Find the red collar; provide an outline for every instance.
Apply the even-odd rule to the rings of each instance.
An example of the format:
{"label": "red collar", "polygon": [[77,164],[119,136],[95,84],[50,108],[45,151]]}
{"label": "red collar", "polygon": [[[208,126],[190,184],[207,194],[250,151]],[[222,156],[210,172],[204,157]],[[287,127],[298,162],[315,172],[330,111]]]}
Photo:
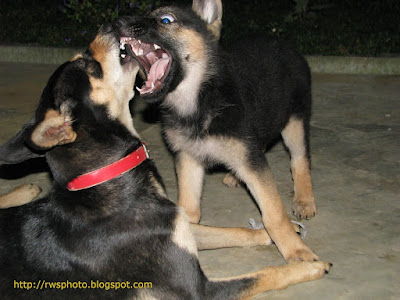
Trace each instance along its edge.
{"label": "red collar", "polygon": [[94,171],[78,176],[67,184],[68,191],[76,191],[89,188],[100,184],[110,180],[117,177],[126,172],[138,166],[144,161],[149,158],[148,152],[144,143],[137,149],[130,154],[123,158],[118,161]]}

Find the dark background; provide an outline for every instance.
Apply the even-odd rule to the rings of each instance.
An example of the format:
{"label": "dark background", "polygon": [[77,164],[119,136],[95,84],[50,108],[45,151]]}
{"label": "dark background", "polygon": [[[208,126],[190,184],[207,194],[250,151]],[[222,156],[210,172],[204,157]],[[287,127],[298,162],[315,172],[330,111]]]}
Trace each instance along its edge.
{"label": "dark background", "polygon": [[[232,0],[224,0],[224,14],[223,43],[227,44],[238,37],[255,32],[280,36],[296,45],[303,54],[331,55],[392,56],[400,55],[400,0],[394,0]],[[118,15],[144,13],[143,5],[154,4],[170,4],[176,2],[191,4],[189,0],[167,1],[127,1],[93,0],[89,1],[31,0],[0,0],[0,44],[25,44],[62,47],[85,47],[93,37],[100,23],[107,21]],[[82,5],[82,11],[75,11],[67,7],[72,2],[76,10],[78,5]],[[83,4],[92,4],[95,8],[84,8]]]}

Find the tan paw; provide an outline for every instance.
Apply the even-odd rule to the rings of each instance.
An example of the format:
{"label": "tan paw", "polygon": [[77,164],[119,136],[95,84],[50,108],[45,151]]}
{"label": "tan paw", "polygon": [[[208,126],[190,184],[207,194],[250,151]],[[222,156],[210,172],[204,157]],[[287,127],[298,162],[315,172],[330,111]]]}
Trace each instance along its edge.
{"label": "tan paw", "polygon": [[33,184],[25,184],[18,187],[14,190],[5,195],[1,196],[0,199],[0,208],[6,208],[18,206],[31,202],[41,191],[41,189],[37,186]]}
{"label": "tan paw", "polygon": [[299,269],[303,269],[305,275],[306,275],[304,279],[309,280],[314,280],[322,278],[325,274],[328,274],[332,265],[331,263],[322,261],[316,261],[314,262],[303,262],[297,263],[299,268]]}
{"label": "tan paw", "polygon": [[303,248],[297,249],[291,252],[290,254],[284,255],[285,258],[288,263],[292,263],[296,262],[305,261],[310,262],[319,260],[319,258],[311,249],[306,246]]}
{"label": "tan paw", "polygon": [[34,184],[27,184],[20,187],[26,189],[27,194],[31,196],[32,198],[32,199],[40,194],[41,190],[40,187]]}
{"label": "tan paw", "polygon": [[227,173],[223,180],[223,184],[227,186],[228,187],[237,187],[241,186],[241,182],[232,174],[231,173]]}
{"label": "tan paw", "polygon": [[309,219],[315,216],[317,212],[316,206],[313,198],[312,200],[308,201],[295,200],[292,207],[292,211],[295,216],[300,219]]}

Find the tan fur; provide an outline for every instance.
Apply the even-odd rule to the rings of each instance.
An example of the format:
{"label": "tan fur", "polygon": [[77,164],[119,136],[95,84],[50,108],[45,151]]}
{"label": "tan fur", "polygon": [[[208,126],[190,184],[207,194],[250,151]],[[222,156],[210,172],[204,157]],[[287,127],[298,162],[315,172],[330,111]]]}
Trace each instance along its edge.
{"label": "tan fur", "polygon": [[136,296],[131,298],[131,300],[160,300],[160,298],[155,296],[155,294],[157,294],[148,289],[139,289],[137,290],[137,294]]}
{"label": "tan fur", "polygon": [[199,223],[201,214],[200,209],[200,202],[203,183],[204,173],[204,166],[195,158],[189,154],[182,152],[176,159],[176,168],[178,180],[179,188],[179,205],[185,208],[186,214],[188,215],[190,222],[195,223]]}
{"label": "tan fur", "polygon": [[20,206],[30,202],[41,192],[41,189],[37,186],[33,184],[25,184],[18,187],[12,191],[0,197],[0,209],[8,208],[11,207]]}
{"label": "tan fur", "polygon": [[262,214],[263,224],[279,249],[281,253],[288,262],[298,261],[296,260],[312,261],[319,258],[300,238],[294,231],[287,215],[280,197],[272,174],[268,167],[262,170],[256,172],[243,165],[235,168],[237,176],[246,183],[248,188],[258,204]]}
{"label": "tan fur", "polygon": [[[192,8],[204,21],[208,23],[208,28],[214,35],[216,40],[219,40],[222,26],[222,20],[223,8],[221,0],[217,0],[213,3],[209,2],[204,6],[204,2],[195,0],[193,3]],[[214,13],[212,5],[216,5],[217,6],[216,10],[217,14]]]}
{"label": "tan fur", "polygon": [[184,210],[181,207],[177,216],[175,220],[175,227],[172,236],[172,241],[179,247],[187,251],[191,254],[197,257],[197,248],[195,240],[190,230],[188,218]]}
{"label": "tan fur", "polygon": [[294,199],[293,210],[295,215],[300,218],[312,218],[317,212],[312,187],[309,161],[306,154],[306,149],[303,124],[303,121],[295,118],[291,118],[282,133],[283,139],[291,154],[291,165],[292,175],[294,182],[294,188],[295,194]]}
{"label": "tan fur", "polygon": [[[124,102],[128,101],[133,98],[134,94],[133,85],[134,87],[135,78],[130,78],[124,75],[120,67],[116,68],[119,64],[119,50],[115,47],[111,47],[112,43],[107,35],[98,35],[90,45],[90,49],[93,54],[93,56],[101,65],[103,73],[103,77],[99,79],[89,76],[90,83],[92,88],[90,94],[91,100],[98,104],[104,105],[108,108],[109,116],[114,119],[118,119],[134,136],[139,137],[138,133],[133,126],[133,121],[129,109],[129,105],[124,105]],[[130,63],[129,67],[140,68],[136,65],[131,65]]]}
{"label": "tan fur", "polygon": [[217,162],[220,161],[229,162],[232,158],[232,153],[235,153],[236,158],[241,161],[246,160],[246,150],[244,146],[240,141],[230,138],[209,136],[203,139],[194,140],[190,140],[185,133],[174,130],[165,130],[166,137],[172,146],[174,151],[178,152],[176,163],[176,169],[178,178],[179,192],[179,205],[185,208],[186,213],[188,214],[189,218],[192,223],[198,223],[201,215],[200,208],[200,200],[202,191],[204,172],[204,167],[202,161],[208,156]]}
{"label": "tan fur", "polygon": [[241,182],[231,173],[227,173],[223,180],[223,184],[224,184],[229,187],[237,187],[241,186]]}
{"label": "tan fur", "polygon": [[183,51],[183,55],[185,55],[188,61],[192,62],[196,62],[201,61],[206,59],[206,50],[203,37],[197,32],[191,29],[185,28],[178,28],[180,29],[176,32],[178,41],[184,41],[185,45]]}
{"label": "tan fur", "polygon": [[162,185],[156,178],[153,173],[151,173],[149,174],[150,178],[150,181],[152,185],[159,195],[160,195],[165,198],[168,198],[167,193],[165,189]]}
{"label": "tan fur", "polygon": [[197,99],[200,89],[202,83],[208,80],[209,76],[213,71],[207,69],[208,60],[209,58],[203,38],[199,33],[192,29],[177,27],[173,25],[163,30],[165,31],[165,35],[171,37],[169,38],[179,44],[180,51],[179,52],[180,60],[184,69],[185,77],[178,87],[171,93],[167,96],[163,105],[174,107],[182,116],[191,115],[197,108]]}
{"label": "tan fur", "polygon": [[207,226],[196,224],[190,224],[190,228],[195,238],[198,250],[237,247],[249,247],[261,245],[270,245],[272,242],[266,230],[262,229],[255,230],[244,228],[222,228]]}
{"label": "tan fur", "polygon": [[[256,280],[253,285],[241,293],[241,295],[237,298],[241,300],[249,299],[256,295],[267,291],[284,289],[291,285],[303,282],[320,279],[330,270],[330,264],[322,261],[317,261],[313,262],[301,262],[275,267],[267,267],[259,271],[241,276],[234,277],[227,279],[230,280],[245,278],[253,278]],[[221,282],[225,280],[217,280]]]}
{"label": "tan fur", "polygon": [[44,120],[40,123],[32,133],[31,138],[32,142],[37,145],[43,148],[50,148],[59,145],[70,143],[76,139],[77,135],[73,130],[71,124],[72,120],[71,120],[69,115],[63,107],[61,107],[61,113],[55,110],[49,110],[46,112]]}
{"label": "tan fur", "polygon": [[[227,228],[215,227],[191,223],[190,228],[195,238],[198,250],[223,248],[240,247],[247,247],[269,245],[273,242],[265,229],[258,229],[254,230],[241,227],[235,228]],[[297,233],[300,233],[300,227],[295,224],[291,224]]]}
{"label": "tan fur", "polygon": [[193,140],[189,138],[189,134],[184,131],[170,129],[166,129],[165,132],[166,137],[175,152],[186,152],[200,161],[202,161],[207,157],[214,158],[216,163],[221,161],[228,162],[232,160],[234,154],[234,159],[243,162],[245,162],[247,158],[247,151],[245,145],[240,140],[228,137],[216,136],[208,136],[203,139],[197,139]]}
{"label": "tan fur", "polygon": [[76,61],[77,60],[83,58],[83,55],[80,53],[76,54],[71,60],[70,58],[70,62]]}

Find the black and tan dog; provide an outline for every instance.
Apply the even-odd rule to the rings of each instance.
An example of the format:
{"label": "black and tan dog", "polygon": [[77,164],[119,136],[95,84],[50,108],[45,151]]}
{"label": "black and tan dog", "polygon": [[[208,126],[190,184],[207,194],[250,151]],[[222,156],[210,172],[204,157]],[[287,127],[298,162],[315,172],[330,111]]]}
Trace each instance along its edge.
{"label": "black and tan dog", "polygon": [[[129,56],[120,55],[119,43],[109,25],[105,25],[87,51],[59,67],[48,81],[34,116],[14,138],[0,148],[0,163],[17,163],[29,158],[45,155],[54,178],[53,186],[48,197],[24,205],[0,210],[0,299],[233,299],[244,299],[264,291],[283,288],[291,284],[320,278],[331,268],[327,262],[303,262],[277,267],[266,268],[250,274],[229,279],[210,280],[201,272],[196,249],[272,243],[265,230],[231,229],[212,228],[189,223],[184,212],[166,197],[164,188],[158,173],[133,127],[129,107],[138,66]],[[19,205],[20,198],[11,199],[19,192],[7,195],[7,206]],[[135,282],[151,282],[152,289],[133,289]]]}
{"label": "black and tan dog", "polygon": [[[262,213],[263,222],[268,232],[287,261],[311,261],[319,258],[295,233],[285,211],[272,174],[268,166],[263,150],[281,135],[291,155],[291,168],[294,181],[294,214],[300,218],[310,218],[316,214],[310,174],[309,147],[309,123],[311,107],[310,74],[307,64],[303,57],[289,46],[272,38],[249,38],[236,43],[226,50],[222,50],[218,43],[221,28],[222,4],[220,0],[194,0],[192,8],[162,7],[143,17],[126,17],[118,19],[114,24],[121,38],[121,45],[129,44],[128,50],[141,65],[146,77],[143,87],[138,89],[143,99],[149,102],[161,101],[163,130],[166,141],[175,155],[179,190],[179,203],[185,210],[191,222],[198,223],[200,219],[200,200],[202,192],[204,171],[208,165],[223,164],[245,183],[257,202]],[[231,174],[224,181],[235,181]]]}

